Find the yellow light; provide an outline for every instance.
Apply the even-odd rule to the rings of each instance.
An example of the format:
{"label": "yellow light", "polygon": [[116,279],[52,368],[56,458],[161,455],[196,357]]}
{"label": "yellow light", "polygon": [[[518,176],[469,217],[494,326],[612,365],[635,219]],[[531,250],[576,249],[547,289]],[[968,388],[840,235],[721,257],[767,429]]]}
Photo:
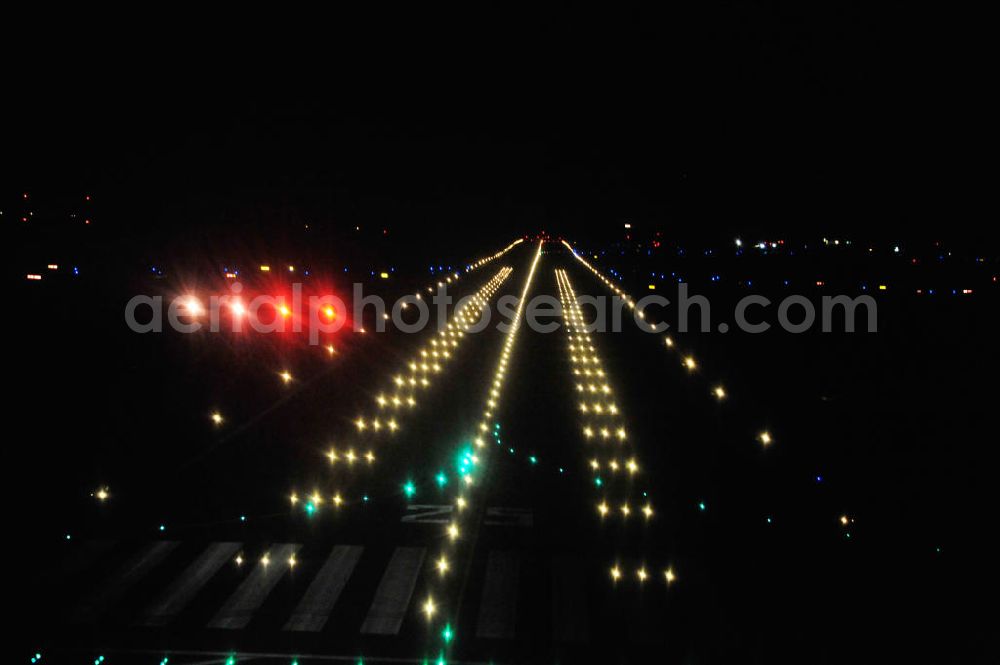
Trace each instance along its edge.
{"label": "yellow light", "polygon": [[643,512],[647,519],[651,518],[653,514],[653,510],[650,504],[646,504],[643,509]]}
{"label": "yellow light", "polygon": [[290,501],[293,506],[296,505],[299,500],[298,496],[294,493],[293,492],[290,496]]}
{"label": "yellow light", "polygon": [[613,581],[618,581],[621,576],[621,572],[618,566],[614,566],[610,571]]}
{"label": "yellow light", "polygon": [[336,313],[335,309],[331,306],[326,306],[323,311],[324,314],[327,318],[332,319],[336,317]]}
{"label": "yellow light", "polygon": [[333,463],[334,463],[339,459],[337,454],[335,450],[331,449],[327,454],[327,456],[332,464]]}
{"label": "yellow light", "polygon": [[621,510],[623,514],[623,516],[627,517],[629,516],[631,511],[629,505],[626,503],[622,505]]}
{"label": "yellow light", "polygon": [[92,495],[100,501],[105,501],[111,496],[107,487],[101,487]]}
{"label": "yellow light", "polygon": [[381,272],[380,274],[380,278],[383,279],[388,279],[389,277],[389,273],[385,272]]}
{"label": "yellow light", "polygon": [[436,567],[440,575],[444,575],[449,568],[449,564],[446,558],[443,556],[436,562]]}
{"label": "yellow light", "polygon": [[448,528],[447,532],[451,540],[457,539],[459,535],[459,530],[456,524],[452,523]]}
{"label": "yellow light", "polygon": [[668,336],[669,337],[665,337],[665,343],[668,348],[672,348],[674,345],[672,338]]}
{"label": "yellow light", "polygon": [[269,565],[270,561],[269,555],[266,553],[262,556],[261,560],[261,564],[266,567]]}
{"label": "yellow light", "polygon": [[685,367],[689,370],[693,370],[697,367],[695,359],[691,356],[687,356],[684,360]]}
{"label": "yellow light", "polygon": [[375,460],[374,452],[370,451],[366,453],[365,458],[369,463],[373,463]]}
{"label": "yellow light", "polygon": [[221,414],[217,412],[213,412],[210,417],[212,421],[215,425],[221,425],[224,419]]}
{"label": "yellow light", "polygon": [[771,444],[773,440],[771,436],[768,431],[764,431],[759,434],[758,439],[764,446]]}
{"label": "yellow light", "polygon": [[842,515],[840,518],[840,523],[845,526],[847,526],[852,520],[846,515]]}
{"label": "yellow light", "polygon": [[286,306],[285,305],[281,305],[279,309],[279,310],[282,315],[282,316],[287,318],[291,313],[290,309]]}
{"label": "yellow light", "polygon": [[269,272],[270,270],[270,266],[268,265],[261,265],[260,267],[260,271],[265,272]]}
{"label": "yellow light", "polygon": [[435,613],[437,608],[432,598],[430,596],[423,605],[422,609],[428,620],[432,618]]}
{"label": "yellow light", "polygon": [[279,375],[283,382],[288,383],[292,380],[293,377],[292,377],[291,373],[286,370],[287,371],[282,371]]}
{"label": "yellow light", "polygon": [[294,568],[297,563],[297,561],[293,553],[288,559],[288,563],[290,568]]}
{"label": "yellow light", "polygon": [[467,504],[467,501],[462,497],[458,497],[456,501],[456,504],[459,510],[461,510],[465,508]]}
{"label": "yellow light", "polygon": [[606,502],[602,502],[602,503],[598,505],[598,510],[601,516],[606,516],[609,510],[609,508]]}
{"label": "yellow light", "polygon": [[718,386],[714,388],[713,392],[716,398],[720,400],[724,399],[726,396],[726,392],[722,386]]}
{"label": "yellow light", "polygon": [[673,583],[677,579],[673,571],[672,567],[666,569],[665,574],[664,572],[666,582],[669,584]]}
{"label": "yellow light", "polygon": [[242,566],[242,564],[244,560],[242,556],[238,554],[235,558],[234,562],[238,565],[236,566]]}
{"label": "yellow light", "polygon": [[637,572],[637,576],[640,582],[644,582],[647,578],[648,576],[647,572],[644,568],[640,568]]}
{"label": "yellow light", "polygon": [[343,499],[339,493],[335,495],[334,495],[332,500],[333,500],[334,505],[339,507],[343,503]]}

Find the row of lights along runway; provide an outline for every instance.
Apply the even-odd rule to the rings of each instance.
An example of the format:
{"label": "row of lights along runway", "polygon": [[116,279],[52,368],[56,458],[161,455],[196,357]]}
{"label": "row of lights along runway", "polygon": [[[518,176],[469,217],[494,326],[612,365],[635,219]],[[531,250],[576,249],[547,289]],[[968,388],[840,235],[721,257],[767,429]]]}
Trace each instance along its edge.
{"label": "row of lights along runway", "polygon": [[[634,478],[640,471],[633,444],[626,431],[620,409],[614,400],[614,393],[608,382],[608,378],[587,327],[573,287],[565,270],[556,270],[555,275],[561,301],[567,339],[568,354],[579,412],[582,420],[581,429],[584,442],[589,446],[597,446],[600,452],[590,458],[588,463],[592,474],[592,484],[600,498],[595,508],[602,522],[613,517],[627,522],[635,512],[640,512],[647,523],[655,514],[647,492],[642,492],[641,501],[636,502]],[[636,571],[636,578],[642,583],[651,576],[643,564]],[[611,568],[611,578],[616,583],[624,576],[618,563]],[[663,578],[669,585],[676,579],[673,567],[663,570]]]}
{"label": "row of lights along runway", "polygon": [[[571,252],[572,256],[589,270],[614,294],[624,300],[631,309],[635,309],[635,301],[619,286],[591,264],[572,247],[566,240],[561,240],[562,244]],[[681,352],[674,339],[669,335],[664,335],[663,339],[664,347],[670,351],[678,353],[682,367],[691,375],[697,374],[700,366],[692,354]],[[767,429],[756,430],[754,437],[759,445],[765,449],[771,446],[775,441],[773,434]],[[719,402],[723,402],[729,398],[729,393],[722,384],[716,384],[711,386],[709,393],[712,398]],[[837,517],[837,522],[844,531],[844,536],[849,539],[851,534],[848,529],[854,522],[854,518],[846,514],[842,514]],[[644,320],[644,313],[640,310],[636,315]],[[816,482],[821,482],[822,476],[815,476]],[[767,522],[771,524],[771,518],[767,517]]]}
{"label": "row of lights along runway", "polygon": [[[380,392],[375,398],[378,411],[387,415],[360,416],[352,423],[357,436],[376,435],[383,433],[394,434],[400,429],[399,419],[403,413],[410,412],[417,407],[417,392],[432,387],[431,377],[440,374],[456,352],[469,329],[476,324],[491,298],[513,272],[510,267],[503,267],[472,296],[453,312],[451,318],[426,346],[421,347],[407,363],[408,375],[398,373],[392,378],[393,392],[389,395]],[[370,466],[375,463],[375,452],[369,447],[363,455],[350,445],[341,447],[332,446],[324,453],[332,467],[342,467],[349,471],[361,465]],[[304,510],[311,515],[325,502],[324,494],[316,490],[303,501]],[[345,498],[338,492],[329,499],[335,509],[345,504]],[[294,491],[290,497],[293,507],[302,500]],[[367,494],[359,500],[366,502]]]}
{"label": "row of lights along runway", "polygon": [[[607,277],[580,255],[567,241],[563,240],[562,244],[570,251],[574,258],[582,264],[589,270],[616,296],[622,299],[631,309],[635,309],[636,303],[630,296],[613,281]],[[689,373],[694,374],[700,367],[693,355],[681,353],[672,337],[666,334],[663,338],[666,349],[679,352],[681,359],[681,364]],[[715,384],[710,391],[711,397],[720,402],[726,399],[730,396],[722,384]],[[775,442],[769,430],[761,430],[756,435],[757,441],[763,446],[768,446]],[[645,313],[641,310],[635,313],[641,319],[645,319]]]}
{"label": "row of lights along runway", "polygon": [[491,432],[499,429],[499,423],[494,421],[500,402],[515,342],[522,323],[525,304],[541,254],[543,242],[540,241],[525,281],[518,305],[485,398],[484,408],[476,432],[470,437],[473,445],[461,447],[456,456],[459,474],[461,481],[457,483],[452,500],[456,510],[456,517],[446,526],[443,550],[433,563],[427,582],[428,589],[419,609],[431,627],[440,626],[440,636],[444,647],[438,660],[444,663],[444,650],[450,647],[454,638],[453,622],[434,623],[446,612],[440,604],[456,554],[457,543],[462,533],[462,528],[459,523],[461,516],[469,514],[471,488],[480,480],[485,463],[488,452],[485,439]]}

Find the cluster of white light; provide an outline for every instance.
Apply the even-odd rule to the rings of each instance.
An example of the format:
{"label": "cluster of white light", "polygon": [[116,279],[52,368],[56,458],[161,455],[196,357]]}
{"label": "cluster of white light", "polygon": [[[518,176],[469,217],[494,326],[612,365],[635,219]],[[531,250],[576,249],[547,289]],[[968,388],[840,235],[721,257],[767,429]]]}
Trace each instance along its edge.
{"label": "cluster of white light", "polygon": [[[563,240],[562,244],[568,249],[577,260],[585,266],[616,295],[622,298],[634,310],[634,300],[613,281],[609,279],[578,253],[573,248],[567,241]],[[698,369],[698,362],[691,354],[681,355],[681,365],[690,373],[695,373]],[[711,388],[710,393],[714,399],[721,402],[729,397],[728,393],[722,385],[716,385]],[[766,430],[758,433],[756,439],[761,445],[766,447],[773,443],[773,436]],[[666,348],[677,351],[677,345],[670,335],[663,337]],[[644,319],[644,313],[638,312],[639,317]]]}
{"label": "cluster of white light", "polygon": [[[380,393],[374,398],[379,411],[392,413],[404,409],[412,409],[417,405],[416,390],[430,387],[432,383],[431,377],[441,372],[445,364],[450,361],[469,329],[475,325],[492,297],[513,271],[508,267],[504,267],[482,286],[479,291],[454,312],[445,327],[426,345],[418,349],[406,365],[409,371],[407,375],[397,373],[392,380],[393,386],[391,394]],[[357,432],[385,430],[395,432],[399,426],[395,417],[368,417],[360,416],[353,422]]]}
{"label": "cluster of white light", "polygon": [[360,455],[352,449],[343,450],[338,452],[335,448],[331,448],[326,454],[331,465],[341,462],[345,463],[350,466],[362,460],[369,464],[375,463],[375,456],[373,451],[369,450],[364,455]]}
{"label": "cluster of white light", "polygon": [[[615,586],[626,578],[626,571],[618,564],[614,564],[609,571],[610,577]],[[634,578],[640,584],[644,584],[650,579],[651,575],[650,571],[645,566],[641,566],[634,571]],[[675,582],[677,578],[671,566],[662,571],[661,577],[668,586]]]}
{"label": "cluster of white light", "polygon": [[503,249],[490,256],[479,259],[467,267],[467,272],[468,272],[499,258],[524,241],[523,238],[518,238]]}
{"label": "cluster of white light", "polygon": [[[633,298],[622,289],[620,289],[616,283],[606,277],[574,250],[572,246],[565,240],[561,240],[562,244],[569,250],[576,259],[589,269],[592,273],[629,306],[629,308],[634,310],[635,306],[635,302]],[[644,314],[641,310],[638,314],[640,318],[644,318]]]}
{"label": "cluster of white light", "polygon": [[[460,272],[455,272],[429,285],[422,290],[418,290],[415,294],[416,299],[422,299],[424,290],[429,294],[434,294],[435,288],[442,288],[458,282],[461,277]],[[502,256],[515,246],[524,240],[518,239],[506,247],[490,256],[479,259],[473,263],[469,264],[466,269],[467,273],[472,271]],[[407,305],[403,303],[401,308],[406,309]],[[388,314],[384,316],[388,319]]]}
{"label": "cluster of white light", "polygon": [[[639,464],[634,454],[619,408],[612,399],[612,391],[606,380],[601,361],[587,327],[573,287],[565,271],[556,269],[555,274],[561,302],[568,344],[568,353],[574,381],[584,381],[589,383],[575,383],[577,392],[600,395],[596,399],[590,398],[579,401],[579,410],[584,418],[581,428],[584,441],[615,444],[614,453],[589,459],[589,467],[595,475],[595,482],[604,494],[607,490],[600,473],[606,469],[612,476],[621,474],[627,477],[633,476],[639,472]],[[614,502],[613,508],[605,495],[597,506],[598,514],[602,520],[613,514],[620,515],[622,519],[628,519],[634,510],[627,497]],[[648,521],[654,515],[652,505],[647,501],[638,509]]]}
{"label": "cluster of white light", "polygon": [[[486,444],[483,437],[490,429],[489,422],[498,407],[505,381],[512,351],[522,322],[524,305],[532,283],[534,274],[541,255],[542,242],[540,242],[525,281],[521,296],[488,390],[482,415],[473,439],[475,446],[480,452],[471,456],[471,461],[474,466],[481,466],[482,462],[481,456],[486,454]],[[463,493],[476,482],[472,473],[466,473],[463,477],[463,482],[458,484],[454,501],[458,514],[468,507],[469,499]],[[445,577],[451,566],[447,552],[443,552],[434,564],[434,574],[431,585]],[[462,533],[456,516],[445,528],[446,541],[452,548]],[[428,593],[427,598],[421,609],[428,621],[432,620],[438,609],[433,593]]]}

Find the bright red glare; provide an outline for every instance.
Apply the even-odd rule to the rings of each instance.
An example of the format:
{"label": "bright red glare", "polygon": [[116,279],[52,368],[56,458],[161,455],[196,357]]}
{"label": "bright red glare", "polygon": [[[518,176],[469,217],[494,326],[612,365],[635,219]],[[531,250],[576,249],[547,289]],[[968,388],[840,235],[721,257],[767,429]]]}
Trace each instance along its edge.
{"label": "bright red glare", "polygon": [[204,313],[204,309],[200,302],[195,298],[192,297],[186,300],[184,304],[184,308],[189,315],[195,316],[199,316]]}
{"label": "bright red glare", "polygon": [[245,306],[240,302],[238,301],[231,304],[230,308],[233,315],[238,316],[243,316],[246,311]]}

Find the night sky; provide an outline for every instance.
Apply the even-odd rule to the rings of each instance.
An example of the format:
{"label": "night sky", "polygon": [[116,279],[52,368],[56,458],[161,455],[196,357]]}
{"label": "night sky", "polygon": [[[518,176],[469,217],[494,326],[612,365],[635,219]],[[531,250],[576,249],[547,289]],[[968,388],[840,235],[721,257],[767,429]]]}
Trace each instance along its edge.
{"label": "night sky", "polygon": [[974,121],[980,114],[973,68],[953,66],[966,54],[953,44],[923,38],[934,19],[906,6],[801,8],[791,3],[723,4],[654,13],[539,12],[530,19],[500,14],[402,17],[377,27],[359,17],[333,22],[324,38],[283,33],[273,41],[228,29],[221,62],[201,50],[217,37],[204,25],[183,48],[153,54],[137,73],[126,72],[114,59],[143,40],[129,35],[121,52],[90,48],[53,70],[18,71],[3,84],[10,95],[6,163],[17,168],[5,186],[13,192],[41,187],[74,193],[88,187],[115,193],[114,230],[132,238],[220,223],[222,235],[257,226],[278,233],[305,218],[331,225],[389,225],[398,233],[453,227],[475,218],[484,230],[494,224],[575,234],[623,219],[654,220],[677,237],[721,236],[744,229],[791,236],[857,229],[887,237],[905,230],[934,236],[945,229],[992,236],[974,219],[976,174],[963,154],[977,139]]}

